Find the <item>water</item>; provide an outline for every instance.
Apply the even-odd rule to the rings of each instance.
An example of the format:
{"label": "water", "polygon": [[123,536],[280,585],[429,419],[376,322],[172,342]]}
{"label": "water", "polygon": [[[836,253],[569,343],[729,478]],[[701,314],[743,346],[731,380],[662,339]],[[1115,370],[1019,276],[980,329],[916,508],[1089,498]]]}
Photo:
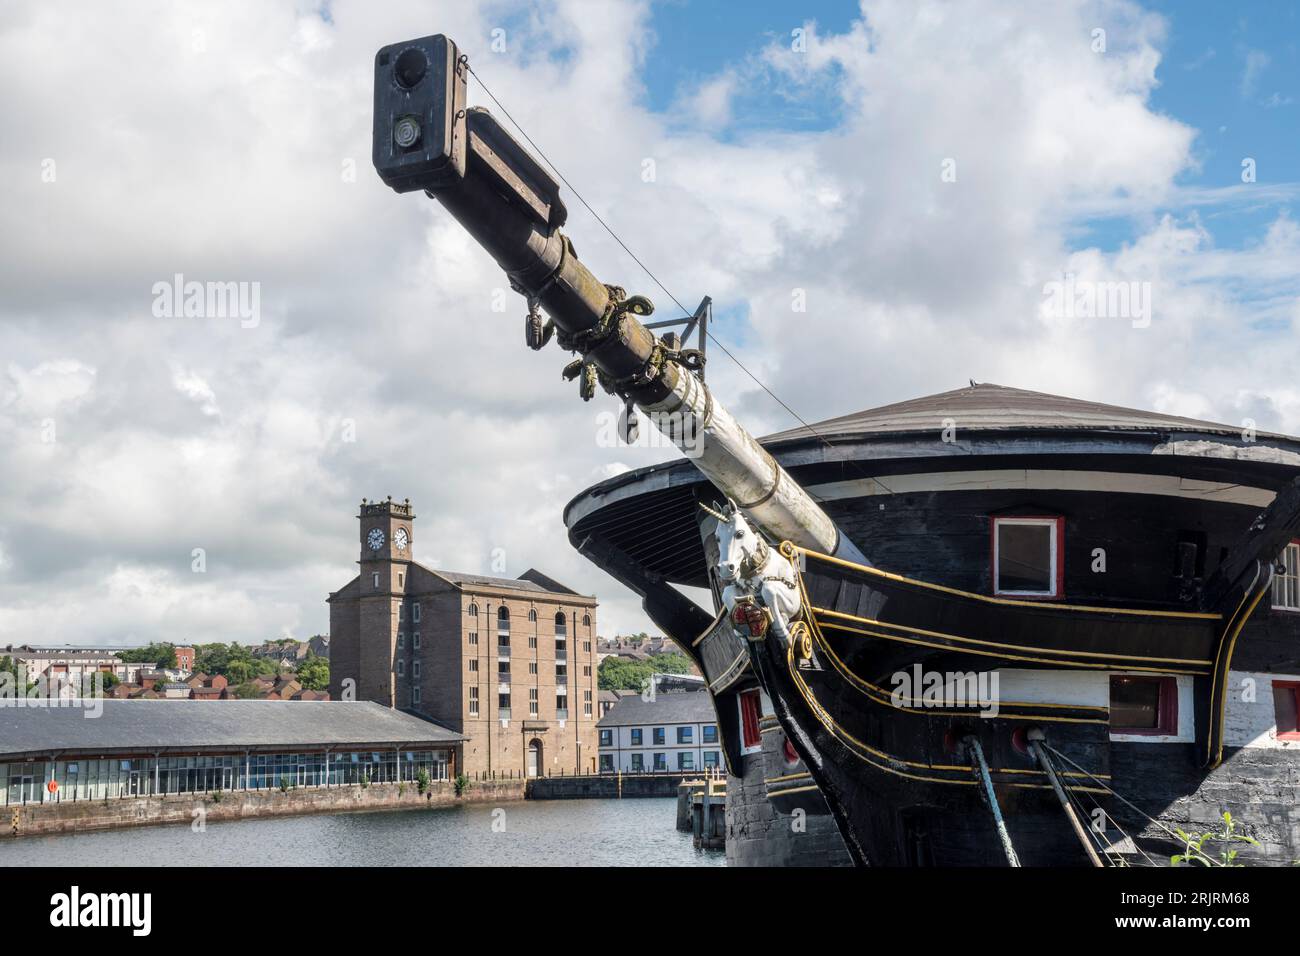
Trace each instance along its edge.
{"label": "water", "polygon": [[209,822],[204,833],[196,833],[186,824],[0,840],[0,867],[32,865],[63,866],[148,864],[166,866],[398,865],[403,866],[724,866],[724,853],[694,849],[691,836],[675,830],[675,798],[536,801],[461,805],[430,809],[271,818]]}

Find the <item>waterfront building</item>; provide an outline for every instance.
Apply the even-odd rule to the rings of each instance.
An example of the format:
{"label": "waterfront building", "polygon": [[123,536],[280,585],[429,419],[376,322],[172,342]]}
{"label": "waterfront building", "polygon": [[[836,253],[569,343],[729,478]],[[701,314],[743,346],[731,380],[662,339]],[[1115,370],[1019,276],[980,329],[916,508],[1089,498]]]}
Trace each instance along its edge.
{"label": "waterfront building", "polygon": [[468,737],[463,756],[465,772],[539,775],[596,771],[596,597],[578,594],[535,569],[513,579],[430,569],[414,560],[413,506],[389,500],[362,503],[359,514],[360,574],[330,596],[331,697],[367,700],[426,716]]}
{"label": "waterfront building", "polygon": [[368,702],[275,701],[167,702],[106,699],[90,701],[39,702],[0,707],[0,805],[107,799],[193,792],[271,789],[287,786],[328,788],[390,782],[414,782],[422,768],[437,782],[455,778],[463,736],[429,721]]}
{"label": "waterfront building", "polygon": [[655,771],[688,772],[720,768],[722,757],[716,717],[710,695],[697,689],[693,691],[659,692],[652,695],[630,694],[623,696],[597,724],[599,739],[601,772],[646,772]]}

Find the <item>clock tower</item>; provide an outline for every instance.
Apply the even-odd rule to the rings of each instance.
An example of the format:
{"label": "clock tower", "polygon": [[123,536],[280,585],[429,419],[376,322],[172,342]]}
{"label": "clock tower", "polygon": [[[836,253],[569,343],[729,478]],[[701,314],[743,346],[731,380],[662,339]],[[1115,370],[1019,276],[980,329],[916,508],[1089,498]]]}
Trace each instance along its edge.
{"label": "clock tower", "polygon": [[397,704],[396,662],[398,654],[398,633],[402,626],[401,609],[409,577],[413,537],[412,526],[415,517],[409,499],[397,503],[390,497],[383,501],[362,501],[359,514],[360,548],[359,610],[360,620],[357,699],[387,703],[391,707]]}

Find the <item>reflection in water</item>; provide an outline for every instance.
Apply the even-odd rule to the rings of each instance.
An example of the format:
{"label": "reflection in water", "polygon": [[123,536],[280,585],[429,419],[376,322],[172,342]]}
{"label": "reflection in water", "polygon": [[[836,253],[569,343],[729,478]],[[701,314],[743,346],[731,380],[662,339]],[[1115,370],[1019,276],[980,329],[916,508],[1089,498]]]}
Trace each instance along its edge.
{"label": "reflection in water", "polygon": [[0,866],[113,864],[252,866],[316,865],[495,866],[723,866],[723,852],[695,850],[690,835],[675,831],[675,799],[536,801],[465,805],[432,809],[256,819],[208,823],[205,832],[195,833],[187,824],[0,840]]}

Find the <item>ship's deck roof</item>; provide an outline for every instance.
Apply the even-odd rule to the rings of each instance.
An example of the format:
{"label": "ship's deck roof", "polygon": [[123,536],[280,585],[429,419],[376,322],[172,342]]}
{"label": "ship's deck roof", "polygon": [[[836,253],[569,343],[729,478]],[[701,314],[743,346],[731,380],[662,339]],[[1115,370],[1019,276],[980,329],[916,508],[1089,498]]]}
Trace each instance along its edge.
{"label": "ship's deck roof", "polygon": [[[806,488],[880,475],[1025,467],[1026,460],[1052,460],[1046,467],[1092,471],[1148,471],[1233,485],[1237,483],[1273,489],[1300,473],[1300,439],[1271,432],[1246,433],[1245,425],[1230,425],[989,384],[973,384],[968,387],[870,409],[770,435],[759,441]],[[695,500],[697,489],[711,487],[690,461],[681,459],[625,473],[597,484],[573,499],[565,509],[565,521],[575,546],[589,533],[603,537],[647,570],[673,583],[703,585],[707,582]],[[948,424],[955,426],[955,440],[941,440]]]}
{"label": "ship's deck roof", "polygon": [[[827,438],[873,434],[937,431],[944,420],[951,419],[963,430],[1004,431],[1036,429],[1100,431],[1127,430],[1171,430],[1223,434],[1241,434],[1243,427],[1140,410],[987,383],[974,383],[966,387],[856,412],[814,424],[812,429],[801,427],[769,435],[761,441],[766,444],[819,436]],[[1267,438],[1288,438],[1270,433],[1255,436]]]}

